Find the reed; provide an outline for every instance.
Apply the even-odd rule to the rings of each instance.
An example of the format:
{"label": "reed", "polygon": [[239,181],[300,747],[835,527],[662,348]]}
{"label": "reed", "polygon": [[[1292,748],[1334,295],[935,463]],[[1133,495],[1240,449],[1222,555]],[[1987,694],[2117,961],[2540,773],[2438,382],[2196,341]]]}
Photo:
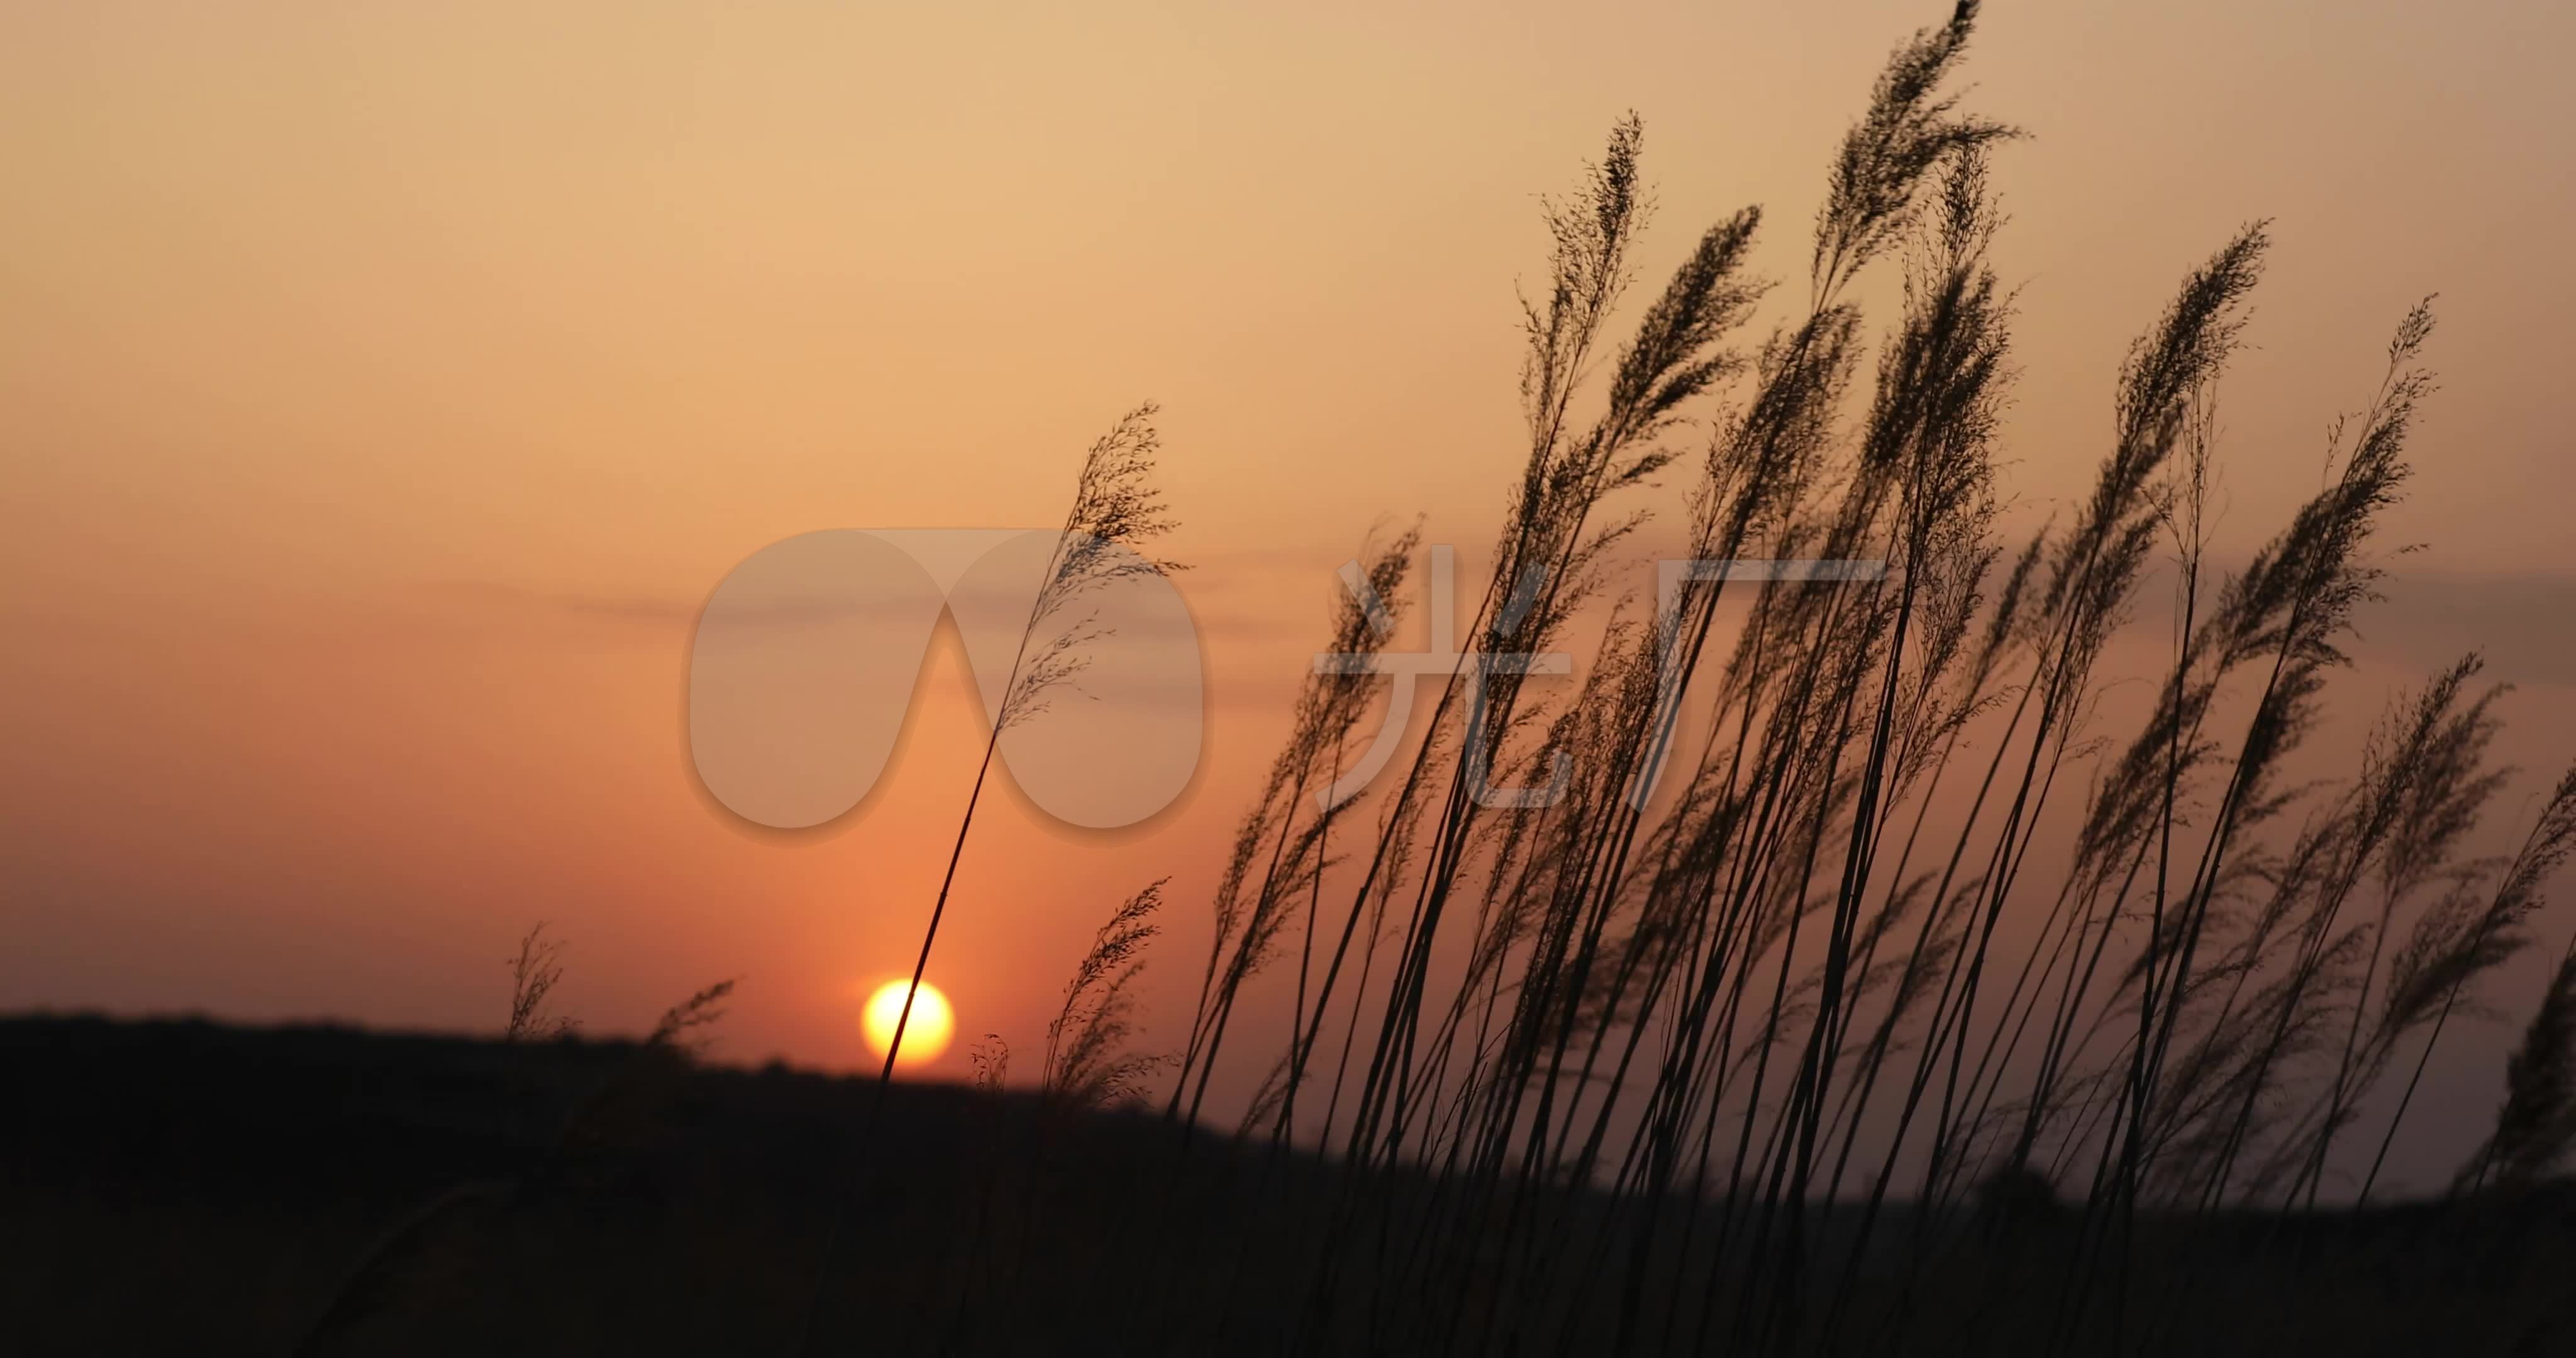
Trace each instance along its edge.
{"label": "reed", "polygon": [[[1353,689],[1323,728],[1313,689],[1229,862],[1174,1117],[1193,1118],[1283,896],[1309,905],[1291,1033],[1243,1127],[1314,1136],[1341,1152],[1341,1187],[1324,1220],[1300,1342],[1356,1333],[1374,1347],[1475,1351],[1535,1331],[1561,1347],[1823,1349],[1889,1341],[1915,1323],[1982,1184],[2039,1184],[2074,1238],[2051,1333],[2128,1332],[2141,1212],[2260,1203],[2315,1208],[2348,1130],[2403,1052],[2421,1069],[2462,995],[2514,953],[2566,840],[2559,809],[2510,864],[2465,851],[2512,771],[2491,763],[2499,687],[2477,688],[2474,656],[2393,707],[2348,784],[2293,776],[2385,565],[2373,539],[2404,491],[2433,318],[2428,301],[2402,317],[2370,400],[2332,431],[2320,490],[2238,571],[2208,560],[2214,489],[2224,472],[2219,393],[2272,243],[2258,221],[2193,268],[2115,374],[2110,441],[2088,497],[2024,544],[1998,541],[1998,444],[2009,402],[2014,297],[1993,263],[2004,225],[1987,164],[2016,133],[1945,92],[1974,34],[1976,4],[1898,47],[1829,168],[1802,304],[1755,345],[1736,342],[1771,290],[1748,269],[1762,214],[1750,207],[1711,227],[1605,360],[1648,217],[1641,124],[1623,119],[1571,197],[1547,203],[1548,288],[1525,303],[1524,452],[1464,658],[1402,776],[1379,795],[1375,846],[1344,875],[1298,797],[1375,694]],[[1514,659],[1549,646],[1602,591],[1610,555],[1654,512],[1623,497],[1674,470],[1689,473],[1683,540],[1697,559],[1826,557],[1884,562],[1873,580],[1690,581],[1658,611],[1615,598],[1585,680],[1552,703]],[[2134,729],[2106,726],[2104,655],[2140,611],[2160,546],[2171,554],[2170,656]],[[1335,1004],[1366,1061],[1347,1122],[1338,1090],[1313,1130],[1288,1111]],[[1366,917],[1396,895],[1392,993],[1343,998],[1340,974]],[[1854,281],[1896,261],[1902,302],[1884,337],[1867,339]],[[1347,881],[1340,940],[1311,987],[1316,900]],[[1869,1282],[1876,1235],[1910,1184],[1898,1277]],[[1494,770],[1551,790],[1537,802],[1494,796]],[[1605,1337],[1587,1293],[1616,1278]],[[1689,427],[1706,451],[1686,460],[1668,442]],[[2056,853],[2070,866],[2042,883],[2029,865]]]}
{"label": "reed", "polygon": [[[2435,320],[2430,298],[2400,314],[2375,386],[2330,432],[2316,489],[2234,570],[2210,546],[2233,441],[2219,416],[2273,241],[2255,220],[2189,268],[2107,378],[2107,435],[2086,494],[2027,538],[2004,530],[2017,305],[1994,166],[2019,133],[1969,108],[1959,82],[1980,12],[1971,0],[1895,47],[1827,166],[1798,296],[1757,274],[1763,209],[1728,212],[1685,241],[1662,289],[1632,299],[1654,214],[1641,121],[1621,118],[1569,194],[1542,202],[1545,273],[1522,303],[1521,440],[1507,454],[1508,509],[1461,648],[1387,779],[1354,802],[1333,795],[1386,688],[1370,679],[1422,542],[1417,527],[1351,562],[1325,644],[1351,661],[1307,678],[1208,897],[1209,945],[1161,1108],[1176,1186],[1221,1064],[1263,1073],[1195,1220],[1175,1187],[1127,1229],[1234,1260],[1211,1317],[1198,1297],[1132,1306],[1166,1349],[1235,1344],[1262,1287],[1299,1299],[1277,1342],[1288,1350],[1878,1352],[1906,1346],[2129,1350],[2171,1338],[2184,1290],[2210,1278],[2168,1257],[2175,1234],[2256,1215],[2277,1235],[2347,1184],[2369,1198],[2437,1045],[2527,939],[2576,840],[2576,772],[2563,779],[2514,855],[2477,851],[2513,769],[2498,763],[2501,694],[2475,653],[2393,700],[2352,759],[2312,748],[2353,685],[2348,646],[2395,556],[2380,536],[2411,480]],[[1162,1066],[1136,1054],[1126,986],[1160,920],[1162,882],[1130,899],[1094,939],[1048,1032],[1042,1090],[1072,1108],[1134,1101]],[[2531,1184],[2568,1149],[2575,961],[2531,1017],[2494,1132],[2457,1187]],[[1093,450],[1067,530],[1130,543],[1164,531],[1141,414]],[[1042,591],[994,738],[1078,668],[1088,565]],[[1650,606],[1616,589],[1615,569],[1660,513],[1690,559],[1874,562],[1844,579],[1695,572]],[[1588,666],[1562,690],[1532,681],[1528,660],[1598,628]],[[2352,1133],[2410,1057],[2412,1070],[2374,1147]],[[2115,672],[2123,635],[2166,639],[2142,676]],[[970,796],[921,954],[927,957],[975,812]],[[1298,1142],[1331,1158],[1323,1180],[1286,1171]]]}

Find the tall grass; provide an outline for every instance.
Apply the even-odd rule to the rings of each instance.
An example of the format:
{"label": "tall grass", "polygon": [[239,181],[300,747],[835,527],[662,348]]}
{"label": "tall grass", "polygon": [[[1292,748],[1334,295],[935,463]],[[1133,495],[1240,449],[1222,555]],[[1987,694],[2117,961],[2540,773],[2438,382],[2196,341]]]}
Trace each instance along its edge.
{"label": "tall grass", "polygon": [[512,962],[512,1000],[503,1039],[514,1042],[568,1036],[578,1031],[578,1020],[551,1012],[551,995],[563,977],[563,940],[544,937],[545,922],[540,921],[522,938],[518,952]]}
{"label": "tall grass", "polygon": [[[2317,485],[2252,556],[2228,570],[2210,548],[2232,444],[2221,401],[2274,243],[2256,220],[2190,267],[2108,378],[2107,434],[2086,494],[2028,537],[2006,531],[2005,443],[2016,373],[2009,223],[1992,175],[2018,131],[1969,109],[1959,83],[1980,10],[1966,0],[1894,50],[1828,165],[1799,295],[1756,274],[1765,211],[1749,206],[1702,225],[1652,295],[1634,299],[1653,215],[1641,121],[1621,118],[1569,193],[1542,202],[1547,269],[1522,308],[1521,442],[1509,452],[1508,511],[1453,668],[1434,686],[1399,761],[1357,801],[1339,794],[1384,693],[1367,662],[1390,643],[1421,539],[1418,527],[1352,561],[1311,676],[1208,899],[1211,939],[1161,1110],[1181,1165],[1222,1064],[1263,1072],[1235,1140],[1312,1144],[1338,1161],[1329,1180],[1260,1175],[1250,1218],[1161,1216],[1122,1229],[1235,1261],[1210,1331],[1188,1333],[1193,1297],[1149,1309],[1167,1347],[1226,1341],[1229,1308],[1272,1239],[1294,1241],[1304,1272],[1263,1282],[1302,1299],[1283,1347],[1397,1352],[1870,1351],[1945,1343],[2015,1222],[2052,1233],[2019,1298],[2029,1348],[2152,1344],[2188,1271],[2145,1292],[2138,1263],[2176,1222],[2305,1212],[2374,1190],[2435,1049],[2529,937],[2576,839],[2576,772],[2561,781],[2512,856],[2476,847],[2513,769],[2496,762],[2501,694],[2474,653],[2392,700],[2351,756],[2316,748],[2353,684],[2347,648],[2394,555],[2380,535],[2411,480],[2435,320],[2430,298],[2395,312],[2383,368],[2329,433]],[[1092,448],[956,835],[913,978],[925,970],[998,739],[1081,665],[1080,597],[1126,574],[1174,569],[1133,549],[1171,526],[1154,493],[1148,408]],[[1134,1101],[1163,1062],[1139,1053],[1127,986],[1160,922],[1162,881],[1127,901],[1093,940],[1047,1033],[1041,1090],[1071,1108]],[[2563,961],[2511,1064],[2498,1125],[2457,1186],[2531,1183],[2576,1142],[2576,961]],[[1617,567],[1657,532],[1697,564],[1649,603],[1615,589]],[[1598,632],[1577,684],[1534,682],[1534,659]],[[2113,673],[2115,646],[2164,638],[2145,675]],[[2411,1070],[2376,1138],[2357,1131],[2400,1066]],[[1856,569],[1746,573],[1743,560],[1822,561]]]}
{"label": "tall grass", "polygon": [[[1995,262],[2009,237],[1989,168],[2017,134],[1951,92],[1979,16],[1972,1],[1897,48],[1829,167],[1800,299],[1756,339],[1744,333],[1777,290],[1751,272],[1764,213],[1749,207],[1705,227],[1661,290],[1622,322],[1650,217],[1642,124],[1623,118],[1569,196],[1545,201],[1546,284],[1524,302],[1523,431],[1507,517],[1456,668],[1363,820],[1306,795],[1337,778],[1381,686],[1318,677],[1239,832],[1211,908],[1215,932],[1166,1117],[1194,1124],[1236,1016],[1301,916],[1303,942],[1279,1051],[1242,1127],[1330,1147],[1342,1168],[1329,1202],[1271,1204],[1318,1232],[1298,1341],[1424,1352],[1526,1347],[1833,1349],[1892,1341],[1934,1296],[1977,1184],[2033,1183],[2073,1204],[2052,1332],[2127,1331],[2141,1214],[2317,1207],[2338,1184],[2368,1195],[2443,1031],[2483,980],[2518,954],[2576,827],[2576,785],[2564,784],[2515,858],[2470,852],[2510,769],[2492,762],[2498,696],[2472,655],[2390,707],[2347,779],[2298,774],[2390,554],[2376,539],[2407,484],[2434,320],[2429,301],[2401,310],[2379,380],[2331,433],[2315,494],[2238,570],[2211,561],[2212,501],[2229,456],[2219,397],[2272,245],[2258,221],[2190,269],[2113,377],[2108,441],[2088,495],[2031,539],[2004,540],[1999,447],[2010,402],[2015,298]],[[1839,580],[1696,573],[1651,609],[1610,593],[1611,570],[1675,481],[1688,557],[1876,562]],[[2564,971],[2515,1064],[2515,1091],[2486,1162],[2525,1166],[2565,1145]],[[2106,658],[2165,578],[2169,657],[2127,729],[2111,721]],[[1603,636],[1581,683],[1554,700],[1528,666],[1593,617]],[[2414,1070],[2363,1171],[2345,1155],[2373,1095],[2410,1055]],[[1353,1061],[1324,1100],[1301,1099],[1321,1038],[1337,1026]],[[1367,655],[1386,629],[1358,604],[1337,613],[1330,647]],[[1865,325],[1862,278],[1893,270],[1898,307],[1881,335]],[[1365,598],[1394,598],[1412,537],[1367,564]]]}
{"label": "tall grass", "polygon": [[1158,408],[1148,402],[1131,411],[1090,447],[1077,474],[1073,499],[1035,589],[930,915],[919,956],[887,1047],[879,1083],[890,1081],[1000,739],[1007,731],[1046,712],[1054,692],[1073,682],[1089,664],[1084,648],[1104,635],[1091,615],[1074,612],[1081,601],[1128,578],[1182,571],[1182,563],[1147,556],[1140,550],[1175,527],[1152,481],[1160,442],[1151,421]]}
{"label": "tall grass", "polygon": [[[855,1174],[868,1165],[874,1129],[932,953],[995,755],[1005,732],[1046,712],[1055,693],[1076,680],[1089,663],[1085,648],[1107,634],[1091,613],[1078,611],[1082,602],[1125,580],[1186,570],[1182,563],[1145,554],[1149,547],[1176,526],[1154,483],[1160,439],[1151,421],[1158,408],[1149,402],[1130,411],[1089,447],[1076,476],[1072,500],[1035,588],[933,904],[905,997],[889,1038],[868,1122],[850,1152]],[[788,1351],[805,1352],[846,1224],[849,1187],[837,1186],[808,1304]]]}

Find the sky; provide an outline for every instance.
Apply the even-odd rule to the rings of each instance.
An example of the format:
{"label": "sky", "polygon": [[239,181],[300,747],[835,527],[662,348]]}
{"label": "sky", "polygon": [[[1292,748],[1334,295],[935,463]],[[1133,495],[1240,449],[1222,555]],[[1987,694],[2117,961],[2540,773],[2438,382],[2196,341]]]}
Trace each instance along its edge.
{"label": "sky", "polygon": [[[1205,661],[1199,770],[1169,810],[1124,830],[1065,828],[1005,783],[968,844],[933,975],[973,1034],[1032,1052],[1093,926],[1129,891],[1172,878],[1148,1013],[1182,1024],[1207,942],[1206,893],[1322,631],[1340,562],[1410,517],[1480,560],[1518,462],[1516,287],[1545,264],[1536,195],[1566,188],[1623,111],[1642,115],[1657,217],[1638,261],[1651,286],[1706,225],[1751,202],[1768,210],[1758,268],[1795,278],[1828,156],[1892,44],[1941,14],[1933,3],[902,6],[818,2],[0,4],[0,694],[0,1011],[49,1006],[488,1031],[507,1013],[506,955],[535,920],[568,942],[565,1004],[595,1032],[633,1031],[709,980],[741,977],[720,1054],[855,1069],[859,999],[909,963],[983,739],[969,666],[953,635],[933,647],[892,761],[860,811],[809,831],[746,826],[705,793],[688,756],[685,679],[698,612],[733,567],[778,540],[826,528],[1046,527],[1060,519],[1080,450],[1140,399],[1160,401],[1172,554]],[[2439,292],[2442,381],[2389,542],[2421,543],[2365,625],[2346,705],[2360,714],[2475,643],[2511,682],[2512,811],[2576,749],[2563,367],[2576,350],[2575,90],[2558,76],[2576,18],[2554,4],[2217,3],[1991,5],[1968,63],[1969,106],[2031,133],[1998,154],[1999,270],[2019,288],[2018,379],[2004,443],[2014,522],[2032,525],[2082,491],[2105,442],[2116,365],[2185,271],[2249,219],[2271,218],[2277,247],[2223,400],[2221,554],[2249,550],[2318,482],[2329,419],[2367,399],[2389,330],[2418,297]],[[2453,1092],[2486,1101],[2506,1037],[2490,1024]]]}

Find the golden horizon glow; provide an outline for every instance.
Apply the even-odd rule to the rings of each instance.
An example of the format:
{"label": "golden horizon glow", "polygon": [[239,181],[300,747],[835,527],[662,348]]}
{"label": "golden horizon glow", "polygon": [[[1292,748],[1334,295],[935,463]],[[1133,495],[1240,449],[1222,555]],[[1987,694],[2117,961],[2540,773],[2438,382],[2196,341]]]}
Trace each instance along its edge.
{"label": "golden horizon glow", "polygon": [[878,987],[871,995],[863,1011],[861,1027],[871,1051],[880,1061],[894,1045],[899,1023],[902,1029],[901,1051],[896,1063],[902,1069],[918,1068],[933,1061],[945,1051],[953,1033],[953,1012],[942,992],[927,982],[921,984],[908,1021],[903,1014],[908,981],[896,978]]}
{"label": "golden horizon glow", "polygon": [[[136,3],[0,5],[1,439],[0,646],[0,992],[9,1007],[490,1033],[503,958],[537,919],[571,944],[568,1000],[590,1034],[643,1036],[674,999],[736,975],[718,1059],[877,1072],[851,1044],[884,965],[908,977],[990,734],[964,634],[944,623],[920,672],[892,680],[908,719],[866,801],[822,827],[772,831],[732,816],[690,768],[687,667],[709,593],[752,553],[817,529],[1057,526],[1083,449],[1139,399],[1158,400],[1178,582],[1205,652],[1203,774],[1166,813],[1115,832],[1056,823],[997,760],[931,958],[975,1022],[1033,1063],[1098,924],[1144,882],[1169,877],[1165,932],[1132,989],[1141,1044],[1185,1042],[1238,819],[1260,798],[1355,550],[1417,516],[1474,581],[1506,521],[1527,454],[1518,287],[1540,285],[1550,243],[1535,196],[1565,191],[1623,110],[1641,115],[1655,210],[1613,336],[1622,341],[1707,227],[1754,203],[1767,214],[1747,269],[1778,284],[1737,339],[1748,351],[1803,314],[1814,210],[1890,48],[1949,4],[1623,6],[1615,23],[1565,24],[1561,6],[1197,6],[848,6],[801,0],[333,5]],[[2576,349],[2576,184],[2559,129],[2576,125],[2576,5],[2248,6],[2181,0],[2167,6],[1988,5],[1959,81],[1963,111],[2032,132],[1993,155],[1999,280],[2014,296],[2013,400],[2000,431],[2009,542],[2093,493],[2121,362],[2190,269],[2249,218],[2278,222],[2276,251],[2224,387],[2212,564],[2240,561],[2316,491],[2323,423],[2371,394],[2390,326],[2424,293],[2441,292],[2419,471],[2383,540],[2432,545],[2395,566],[2311,747],[2317,776],[2341,776],[2384,699],[2482,646],[2530,780],[2576,745],[2576,565],[2557,508],[2572,487],[2559,367]],[[2388,1172],[2437,1184],[2475,1147],[2513,1024],[2449,1035],[2420,1096],[2477,1110],[2400,1136]],[[1703,431],[1675,431],[1684,459],[1610,509],[1657,516],[1605,559],[1604,596],[1654,597],[1654,553],[1688,529]],[[1295,1028],[1295,957],[1251,980],[1205,1106],[1231,1120]],[[2167,585],[2154,584],[2108,675],[2163,674]],[[1863,399],[1905,272],[1889,257],[1860,283]],[[2531,956],[2485,1000],[2527,1014],[2549,978]],[[1573,694],[1593,663],[1589,622],[1547,695]],[[1428,587],[1415,579],[1397,651],[1426,646]],[[1033,730],[1108,713],[1084,698]]]}

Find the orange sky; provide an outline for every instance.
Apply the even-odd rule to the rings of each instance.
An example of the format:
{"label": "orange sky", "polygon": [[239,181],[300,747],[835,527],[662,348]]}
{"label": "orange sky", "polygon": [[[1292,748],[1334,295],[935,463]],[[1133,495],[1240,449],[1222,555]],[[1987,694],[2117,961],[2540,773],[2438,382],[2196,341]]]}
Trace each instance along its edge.
{"label": "orange sky", "polygon": [[[978,831],[934,976],[956,1003],[962,1037],[993,1029],[1034,1053],[1062,976],[1115,898],[1170,872],[1176,905],[1152,1000],[1175,1023],[1196,975],[1213,863],[1318,637],[1334,568],[1379,518],[1428,512],[1430,537],[1476,555],[1517,459],[1515,284],[1544,262],[1532,195],[1563,188],[1621,110],[1641,112],[1660,213],[1640,264],[1655,280],[1706,223],[1748,201],[1769,208],[1765,269],[1796,273],[1826,156],[1889,47],[1938,4],[1091,5],[82,3],[0,0],[0,626],[0,738],[13,754],[0,808],[0,1009],[53,1004],[489,1029],[506,1009],[505,953],[537,917],[572,942],[566,1001],[597,1030],[632,1030],[700,983],[740,974],[727,1054],[856,1066],[858,995],[907,963],[979,740],[953,644],[925,674],[918,721],[865,813],[817,833],[753,833],[707,805],[687,773],[680,685],[695,605],[749,552],[816,527],[1053,524],[1081,447],[1137,399],[1160,399],[1184,588],[1208,647],[1207,765],[1180,807],[1135,831],[1075,834],[1005,799]],[[1972,56],[1973,106],[2037,134],[2001,154],[2002,271],[2023,285],[2010,483],[2031,521],[2082,485],[2102,447],[2113,369],[2183,271],[2251,216],[2277,218],[2275,261],[2228,385],[2225,547],[2259,539],[2315,481],[2328,416],[2366,396],[2388,328],[2418,295],[2440,291],[2442,390],[2423,425],[2419,482],[2391,537],[2432,543],[2348,684],[2361,715],[2456,644],[2494,640],[2520,759],[2550,771],[2576,743],[2568,696],[2565,365],[2576,349],[2570,14],[2554,4],[1993,5]]]}

